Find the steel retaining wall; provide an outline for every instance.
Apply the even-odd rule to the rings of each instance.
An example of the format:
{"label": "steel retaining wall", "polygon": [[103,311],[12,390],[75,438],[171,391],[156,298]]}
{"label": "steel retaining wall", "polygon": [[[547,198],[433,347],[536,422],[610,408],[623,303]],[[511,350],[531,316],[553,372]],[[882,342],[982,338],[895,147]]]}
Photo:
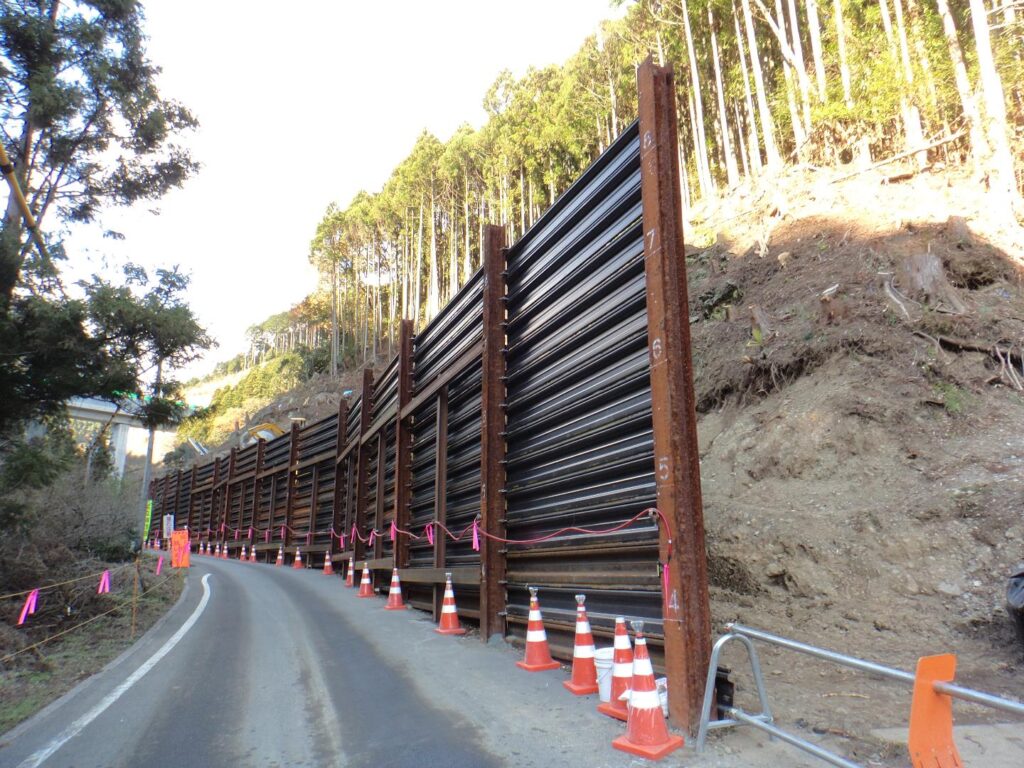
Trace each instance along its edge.
{"label": "steel retaining wall", "polygon": [[[616,615],[644,618],[657,665],[664,661],[661,559],[666,560],[666,532],[646,517],[617,532],[598,535],[567,533],[541,543],[525,543],[570,526],[610,528],[657,504],[663,476],[655,477],[655,438],[665,427],[652,413],[652,361],[659,361],[647,305],[652,294],[650,258],[667,258],[652,250],[651,202],[643,196],[653,172],[664,187],[679,184],[663,166],[649,166],[640,144],[653,142],[638,120],[627,129],[517,243],[497,253],[484,253],[483,266],[428,325],[413,336],[411,322],[403,321],[399,353],[377,378],[365,371],[362,392],[329,417],[152,481],[155,527],[165,510],[175,510],[177,526],[189,525],[194,541],[217,541],[234,556],[243,544],[254,544],[261,559],[272,560],[282,548],[289,560],[300,547],[318,567],[329,549],[337,563],[350,558],[376,572],[375,588],[386,591],[392,565],[399,566],[407,598],[417,607],[438,613],[445,570],[454,572],[461,616],[513,636],[524,636],[530,586],[538,586],[554,654],[571,658],[576,593],[584,591],[595,635],[609,640]],[[422,534],[427,523],[443,525],[455,535],[468,530],[474,521],[512,541],[473,549],[469,535],[455,542],[438,531],[432,546]],[[420,538],[388,536],[392,523]],[[672,461],[682,461],[690,447],[679,442]],[[682,260],[682,235],[667,257]],[[686,306],[673,306],[664,311],[688,315]]]}

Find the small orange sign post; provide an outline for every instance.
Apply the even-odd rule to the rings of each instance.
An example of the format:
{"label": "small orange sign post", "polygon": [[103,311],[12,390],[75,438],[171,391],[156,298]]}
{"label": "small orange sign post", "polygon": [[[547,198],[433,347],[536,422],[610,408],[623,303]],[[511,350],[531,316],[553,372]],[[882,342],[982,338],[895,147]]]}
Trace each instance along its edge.
{"label": "small orange sign post", "polygon": [[189,532],[186,530],[177,530],[171,532],[171,566],[174,568],[182,567],[186,568],[190,567],[189,546]]}

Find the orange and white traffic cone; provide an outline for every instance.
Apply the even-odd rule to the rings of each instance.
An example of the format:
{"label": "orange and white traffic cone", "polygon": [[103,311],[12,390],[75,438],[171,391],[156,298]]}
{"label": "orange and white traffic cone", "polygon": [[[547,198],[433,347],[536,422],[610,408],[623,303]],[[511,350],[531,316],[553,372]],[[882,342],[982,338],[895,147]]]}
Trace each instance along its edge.
{"label": "orange and white traffic cone", "polygon": [[243,544],[240,553],[239,560],[243,562],[247,560],[247,546]]}
{"label": "orange and white traffic cone", "polygon": [[557,669],[561,665],[552,659],[548,645],[539,604],[537,598],[538,589],[534,587],[528,587],[531,596],[526,637],[526,651],[524,660],[516,663],[520,668],[532,672]]}
{"label": "orange and white traffic cone", "polygon": [[374,592],[372,587],[370,573],[368,567],[364,565],[361,578],[359,589],[357,596],[361,598],[370,598],[374,596]]}
{"label": "orange and white traffic cone", "polygon": [[275,564],[276,568],[284,565],[284,560],[283,545],[280,545]]}
{"label": "orange and white traffic cone", "polygon": [[323,570],[323,575],[333,575],[334,571],[333,569],[332,556],[329,550],[326,554],[325,559]]}
{"label": "orange and white traffic cone", "polygon": [[397,568],[394,568],[388,597],[385,607],[386,610],[404,610],[408,607],[404,604],[401,590],[401,586]]}
{"label": "orange and white traffic cone", "polygon": [[585,596],[581,594],[575,596],[577,603],[576,626],[571,680],[562,682],[564,686],[575,695],[586,695],[596,693],[598,689],[595,661],[595,648],[593,636],[585,608]]}
{"label": "orange and white traffic cone", "polygon": [[403,610],[407,608],[406,603],[401,602],[401,582],[398,578],[398,568],[391,568],[391,589],[388,590],[387,597],[387,603],[384,607],[385,610]]}
{"label": "orange and white traffic cone", "polygon": [[627,707],[621,696],[631,689],[633,654],[623,617],[617,617],[615,623],[613,663],[610,701],[599,705],[598,711],[609,716],[623,721],[627,721],[628,713]]}
{"label": "orange and white traffic cone", "polygon": [[351,555],[348,564],[345,582],[345,587],[354,587],[354,557]]}
{"label": "orange and white traffic cone", "polygon": [[684,745],[683,737],[669,734],[656,686],[653,669],[643,634],[643,621],[633,621],[632,625],[635,633],[635,651],[632,672],[632,688],[629,699],[627,726],[626,734],[613,740],[612,747],[649,760],[657,760]]}
{"label": "orange and white traffic cone", "polygon": [[220,558],[220,543],[218,542],[215,549],[214,557],[218,559]]}
{"label": "orange and white traffic cone", "polygon": [[221,555],[222,559],[229,559],[229,549],[226,541],[223,546],[221,551]]}
{"label": "orange and white traffic cone", "polygon": [[446,575],[446,580],[439,625],[434,631],[444,635],[462,635],[466,633],[465,629],[461,627],[459,622],[455,600],[452,583],[452,575],[449,571]]}
{"label": "orange and white traffic cone", "polygon": [[294,569],[299,569],[303,568],[303,564],[302,559],[301,552],[299,547],[297,547],[292,567]]}
{"label": "orange and white traffic cone", "polygon": [[255,542],[250,546],[249,561],[251,563],[257,563],[257,558],[255,546]]}

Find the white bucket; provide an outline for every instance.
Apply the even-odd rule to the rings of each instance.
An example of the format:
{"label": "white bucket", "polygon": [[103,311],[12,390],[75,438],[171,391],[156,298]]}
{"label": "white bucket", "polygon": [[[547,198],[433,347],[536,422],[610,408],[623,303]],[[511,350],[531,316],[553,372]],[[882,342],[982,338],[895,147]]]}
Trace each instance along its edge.
{"label": "white bucket", "polygon": [[611,692],[612,672],[614,648],[600,648],[595,650],[595,664],[597,675],[599,690],[599,700],[602,702],[609,702],[611,697]]}
{"label": "white bucket", "polygon": [[668,682],[667,678],[656,678],[656,688],[658,693],[661,706],[664,715],[667,719],[669,713],[668,708],[668,695],[667,690]]}

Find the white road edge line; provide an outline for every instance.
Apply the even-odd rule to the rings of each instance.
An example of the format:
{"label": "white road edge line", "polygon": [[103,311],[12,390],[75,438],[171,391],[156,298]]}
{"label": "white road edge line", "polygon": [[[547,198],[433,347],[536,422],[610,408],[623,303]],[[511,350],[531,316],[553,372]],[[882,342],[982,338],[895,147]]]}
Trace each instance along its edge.
{"label": "white road edge line", "polygon": [[170,652],[198,620],[207,606],[211,592],[208,582],[211,574],[205,574],[202,578],[203,594],[199,603],[185,623],[167,640],[165,644],[92,709],[75,721],[55,738],[50,744],[34,753],[21,763],[17,768],[36,768],[50,757],[112,705],[140,679],[146,674],[165,656]]}

